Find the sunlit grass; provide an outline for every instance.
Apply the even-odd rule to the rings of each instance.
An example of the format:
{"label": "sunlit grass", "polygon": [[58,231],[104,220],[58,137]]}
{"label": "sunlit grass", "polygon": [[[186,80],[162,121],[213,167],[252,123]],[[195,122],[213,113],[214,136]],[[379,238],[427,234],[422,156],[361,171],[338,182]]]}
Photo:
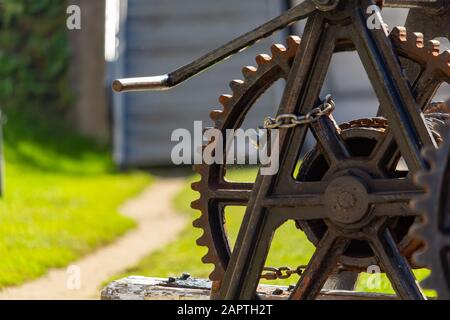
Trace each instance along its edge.
{"label": "sunlit grass", "polygon": [[0,287],[19,284],[43,275],[50,267],[62,267],[94,249],[111,241],[136,225],[132,220],[119,214],[118,207],[124,200],[140,191],[150,180],[146,174],[140,173],[123,174],[115,172],[107,148],[99,146],[61,126],[38,116],[34,117],[9,110],[7,123],[4,127],[5,142],[6,170],[5,180],[6,190],[0,203]]}

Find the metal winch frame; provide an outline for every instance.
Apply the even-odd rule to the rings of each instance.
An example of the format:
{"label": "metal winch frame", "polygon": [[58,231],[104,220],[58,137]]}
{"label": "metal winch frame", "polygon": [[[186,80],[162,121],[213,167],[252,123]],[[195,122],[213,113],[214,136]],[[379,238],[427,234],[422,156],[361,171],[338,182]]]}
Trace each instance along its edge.
{"label": "metal winch frame", "polygon": [[[195,188],[207,197],[229,203],[245,203],[247,208],[235,247],[232,253],[226,248],[219,252],[221,240],[215,240],[223,230],[210,230],[208,206],[197,201],[193,206],[204,213],[196,224],[207,231],[199,243],[211,249],[205,261],[215,263],[213,297],[221,299],[258,299],[256,292],[275,229],[288,220],[303,221],[322,219],[327,222],[327,230],[316,243],[316,251],[310,262],[301,273],[301,278],[290,295],[290,299],[315,299],[328,278],[340,263],[357,269],[360,265],[340,261],[353,240],[367,242],[389,277],[398,296],[404,299],[426,299],[411,272],[411,264],[400,247],[388,221],[392,218],[417,217],[417,213],[409,207],[410,201],[421,194],[422,190],[412,182],[411,176],[428,169],[428,160],[421,155],[422,148],[437,149],[438,140],[428,126],[423,113],[441,83],[450,77],[450,52],[439,53],[439,44],[433,42],[426,44],[424,49],[433,62],[418,72],[416,64],[424,61],[414,56],[409,63],[401,64],[399,58],[404,53],[413,57],[416,51],[393,44],[392,35],[401,42],[411,35],[399,27],[390,36],[386,25],[371,30],[366,23],[368,16],[366,9],[373,5],[411,8],[406,25],[409,29],[422,31],[427,38],[449,37],[450,3],[446,0],[434,1],[306,0],[273,20],[191,63],[171,73],[159,76],[116,80],[112,87],[117,91],[162,90],[170,89],[211,66],[299,20],[308,19],[301,42],[291,38],[292,57],[288,59],[287,81],[277,118],[268,125],[285,125],[284,118],[291,115],[292,126],[280,131],[280,172],[273,176],[259,176],[252,186],[224,188],[220,178],[216,184],[196,184]],[[357,50],[380,103],[379,115],[387,119],[381,136],[372,137],[378,143],[372,153],[377,152],[383,157],[382,161],[403,157],[408,167],[407,176],[402,179],[389,179],[383,170],[372,172],[370,167],[351,156],[352,151],[341,131],[361,128],[360,124],[349,128],[336,126],[329,114],[324,113],[308,126],[295,124],[325,103],[319,96],[333,53]],[[313,132],[333,171],[326,180],[318,182],[295,181],[290,173],[296,165],[309,126]],[[216,126],[225,130],[226,115],[215,114]],[[270,64],[271,59],[259,57],[259,65]],[[224,107],[232,110],[230,98],[223,99]],[[249,68],[244,75],[250,78],[257,72]],[[212,168],[202,167],[197,171],[202,174]],[[240,83],[234,83],[234,89],[239,90]]]}

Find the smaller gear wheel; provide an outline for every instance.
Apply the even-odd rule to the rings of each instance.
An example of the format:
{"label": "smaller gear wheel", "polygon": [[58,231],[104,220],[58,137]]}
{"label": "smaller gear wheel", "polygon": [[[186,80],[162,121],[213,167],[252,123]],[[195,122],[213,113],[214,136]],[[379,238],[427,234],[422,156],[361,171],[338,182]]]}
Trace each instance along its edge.
{"label": "smaller gear wheel", "polygon": [[422,217],[421,222],[411,230],[411,236],[424,242],[426,246],[420,251],[416,252],[413,258],[415,262],[426,266],[431,269],[431,274],[423,283],[424,287],[435,290],[437,292],[439,299],[450,300],[450,139],[450,128],[447,127],[446,137],[445,142],[439,150],[431,149],[425,149],[423,153],[430,166],[430,170],[418,174],[415,178],[416,183],[424,188],[425,193],[419,198],[412,203],[413,209],[420,213]]}
{"label": "smaller gear wheel", "polygon": [[442,143],[442,137],[445,136],[446,127],[450,126],[450,99],[444,102],[434,102],[429,105],[424,111],[427,123],[427,124],[430,129],[435,135],[436,139],[438,143]]}

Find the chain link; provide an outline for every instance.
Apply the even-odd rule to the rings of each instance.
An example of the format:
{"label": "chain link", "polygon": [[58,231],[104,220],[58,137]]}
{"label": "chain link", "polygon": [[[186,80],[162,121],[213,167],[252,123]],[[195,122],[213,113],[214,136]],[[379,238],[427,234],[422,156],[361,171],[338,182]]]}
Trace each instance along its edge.
{"label": "chain link", "polygon": [[294,269],[287,267],[281,267],[277,268],[273,267],[264,267],[263,271],[264,271],[260,278],[263,279],[268,280],[287,279],[291,277],[292,275],[296,274],[300,276],[303,274],[303,270],[307,267],[305,265],[301,265]]}
{"label": "chain link", "polygon": [[284,128],[289,129],[300,125],[304,125],[312,123],[320,119],[322,116],[330,114],[335,110],[335,104],[330,95],[328,95],[325,100],[323,104],[316,108],[315,108],[305,115],[298,116],[294,114],[279,114],[276,118],[266,117],[264,121],[264,128],[269,130],[274,129],[280,129]]}

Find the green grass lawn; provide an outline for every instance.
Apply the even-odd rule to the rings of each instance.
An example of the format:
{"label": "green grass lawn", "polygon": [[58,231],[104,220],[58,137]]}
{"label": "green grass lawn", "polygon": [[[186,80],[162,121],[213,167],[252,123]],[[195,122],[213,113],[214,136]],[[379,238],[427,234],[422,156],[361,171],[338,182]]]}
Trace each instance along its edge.
{"label": "green grass lawn", "polygon": [[[158,277],[177,276],[184,272],[188,272],[195,277],[207,277],[212,267],[201,263],[201,257],[206,253],[206,249],[195,244],[195,240],[201,235],[201,231],[188,225],[178,240],[145,258],[137,265],[115,278],[131,275],[140,275]],[[271,248],[266,265],[295,267],[308,262],[314,251],[314,246],[307,240],[305,235],[295,227],[294,222],[289,222],[277,230]],[[361,274],[356,289],[360,291],[394,293],[385,275],[372,276],[367,274]],[[198,194],[190,189],[190,182],[199,180],[197,176],[193,176],[187,181],[185,189],[175,198],[175,206],[192,220],[200,214],[190,208],[190,202],[198,198]],[[245,208],[231,207],[225,213],[230,241],[233,243],[236,238]],[[227,178],[237,181],[254,181],[256,170],[237,170],[227,174]],[[292,284],[299,278],[292,278],[295,280],[263,281],[266,283],[282,285]],[[415,270],[418,279],[422,279],[428,275],[428,270]],[[381,284],[376,289],[373,285],[377,283]]]}
{"label": "green grass lawn", "polygon": [[108,149],[93,143],[89,140],[73,133],[61,125],[37,115],[33,116],[10,109],[7,113],[7,121],[3,128],[4,134],[4,151],[6,162],[6,191],[0,203],[0,287],[19,284],[43,275],[48,268],[65,266],[76,259],[98,247],[108,243],[135,226],[132,220],[119,214],[117,208],[123,201],[137,193],[150,182],[149,175],[139,172],[124,174],[115,172]]}

